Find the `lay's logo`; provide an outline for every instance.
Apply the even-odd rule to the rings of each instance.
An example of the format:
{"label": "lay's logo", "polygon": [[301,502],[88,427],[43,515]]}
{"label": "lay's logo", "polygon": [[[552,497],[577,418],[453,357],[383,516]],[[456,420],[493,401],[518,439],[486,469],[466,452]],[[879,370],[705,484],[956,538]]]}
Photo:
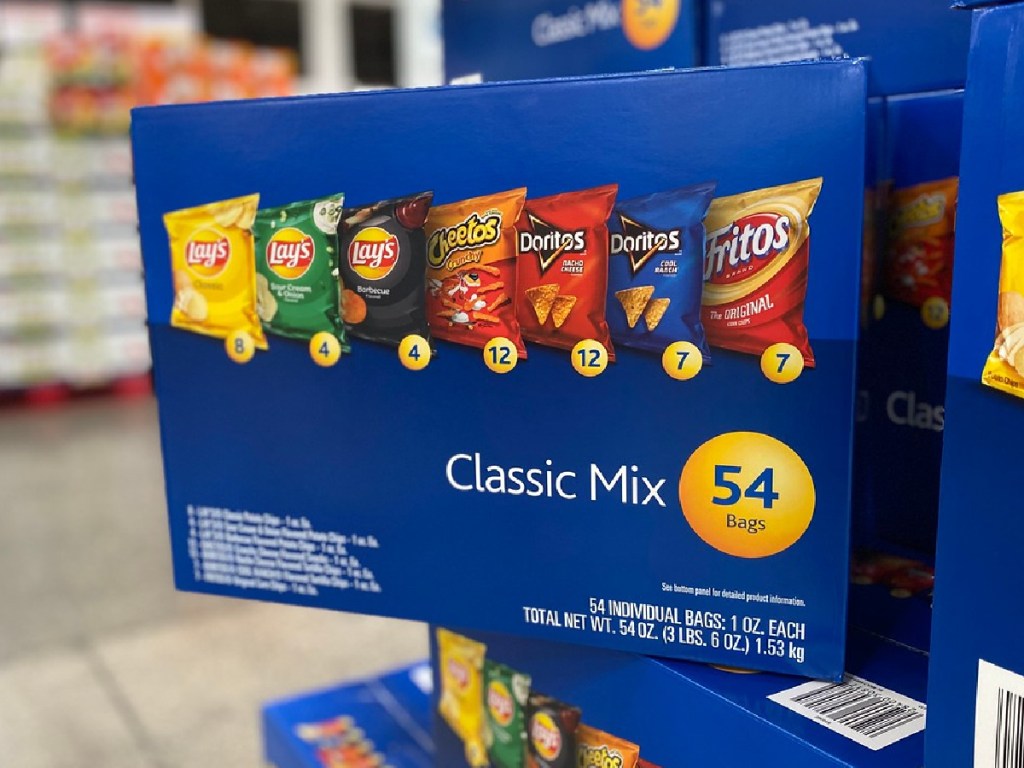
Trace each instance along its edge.
{"label": "lay's logo", "polygon": [[492,719],[500,726],[505,727],[511,724],[515,711],[513,699],[506,685],[501,681],[495,680],[489,684],[487,692],[487,706]]}
{"label": "lay's logo", "polygon": [[554,760],[560,753],[562,749],[562,734],[549,713],[541,711],[535,714],[531,720],[529,733],[533,748],[537,755],[548,761]]}
{"label": "lay's logo", "polygon": [[789,216],[771,212],[757,212],[741,218],[718,230],[707,233],[704,280],[716,284],[729,284],[748,278],[770,264],[774,258],[786,252],[790,245],[792,223]]}
{"label": "lay's logo", "polygon": [[468,687],[470,680],[470,671],[464,664],[452,658],[447,665],[447,673],[455,688],[459,690],[464,690]]}
{"label": "lay's logo", "polygon": [[315,259],[315,245],[311,236],[295,228],[287,227],[274,233],[267,245],[265,255],[267,266],[278,276],[287,280],[294,280],[303,276],[309,269]]}
{"label": "lay's logo", "polygon": [[198,276],[206,278],[213,278],[223,272],[231,256],[231,246],[228,237],[222,233],[212,229],[201,229],[193,234],[186,243],[185,252],[185,261],[187,268]]}
{"label": "lay's logo", "polygon": [[368,280],[379,280],[391,273],[398,261],[400,254],[400,246],[397,236],[379,227],[367,227],[355,235],[348,248],[348,262],[353,271],[361,277]]}
{"label": "lay's logo", "polygon": [[891,218],[890,230],[895,233],[911,228],[930,226],[939,222],[943,219],[946,211],[946,196],[942,193],[931,193],[918,196],[906,205],[898,208]]}

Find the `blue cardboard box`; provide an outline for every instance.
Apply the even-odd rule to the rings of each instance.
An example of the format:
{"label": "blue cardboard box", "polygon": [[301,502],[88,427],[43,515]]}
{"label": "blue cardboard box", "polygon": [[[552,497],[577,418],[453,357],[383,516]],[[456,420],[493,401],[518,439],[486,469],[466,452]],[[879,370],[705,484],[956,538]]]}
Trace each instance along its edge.
{"label": "blue cardboard box", "polygon": [[[750,674],[688,662],[665,660],[539,641],[525,641],[499,635],[472,633],[464,638],[479,660],[480,644],[489,670],[492,662],[528,679],[531,697],[547,696],[578,712],[573,718],[616,739],[608,739],[613,759],[617,750],[624,766],[634,766],[627,755],[638,746],[640,758],[663,768],[748,765],[753,759],[767,768],[839,768],[923,768],[927,655],[864,633],[852,632],[849,642],[849,672],[842,683],[810,682],[775,674]],[[482,683],[477,681],[478,671],[459,667],[467,659],[440,647],[432,632],[437,763],[448,768],[468,768],[465,736],[468,724],[479,724],[484,742],[494,742],[495,723],[515,722],[516,707],[509,708],[501,673],[487,672]],[[519,741],[526,753],[557,740],[545,738],[544,708],[527,706]],[[560,728],[562,749],[571,756],[573,745],[600,749],[591,736],[571,728]],[[461,696],[458,680],[480,694],[475,714],[472,699]],[[591,765],[573,760],[554,764]]]}
{"label": "blue cardboard box", "polygon": [[1022,290],[1012,277],[1020,255],[1015,249],[1014,199],[1002,197],[1024,189],[1024,158],[1019,150],[1024,133],[1024,102],[1018,85],[1024,39],[1024,5],[1017,4],[975,11],[964,111],[962,166],[946,402],[947,412],[941,486],[936,589],[929,690],[930,730],[927,747],[929,768],[1014,764],[1006,755],[1021,755],[1024,739],[1018,720],[1000,716],[1024,702],[1024,646],[1020,641],[1024,620],[1021,609],[1019,555],[1024,526],[1015,484],[1021,474],[1016,445],[1024,423],[1024,401],[994,386],[1012,387],[1020,375],[999,358],[1000,334],[1017,322],[1012,294]]}
{"label": "blue cardboard box", "polygon": [[698,42],[700,35],[698,20],[699,0],[659,0],[652,2],[597,0],[576,3],[571,0],[444,0],[442,8],[445,81],[473,78],[490,81],[572,76],[695,66],[699,63]]}
{"label": "blue cardboard box", "polygon": [[968,18],[950,9],[948,0],[832,0],[828,3],[817,0],[709,0],[705,16],[704,64],[711,65],[746,65],[850,55],[871,58],[870,89],[876,95],[911,93],[964,87],[970,26]]}
{"label": "blue cardboard box", "polygon": [[894,550],[930,559],[934,556],[943,429],[954,230],[963,107],[963,91],[951,91],[887,98],[883,208],[884,232],[878,244],[872,294],[865,313],[866,328],[862,336],[861,401],[857,432],[858,450],[857,472],[859,497],[854,518],[854,537],[857,547]]}
{"label": "blue cardboard box", "polygon": [[[142,109],[133,114],[135,166],[176,585],[183,590],[465,625],[485,630],[821,677],[838,677],[844,657],[864,167],[865,75],[861,62],[843,61],[748,69],[713,70]],[[266,351],[191,314],[196,289],[211,290],[207,277],[175,283],[164,214],[258,191],[262,208],[344,192],[351,204],[367,204],[413,190],[433,189],[436,204],[527,186],[530,199],[617,182],[620,198],[630,198],[712,180],[735,207],[739,194],[817,178],[824,180],[808,226],[791,199],[752,195],[750,210],[689,256],[731,275],[740,306],[731,310],[739,331],[766,329],[761,353],[739,353],[712,342],[709,364],[682,348],[661,356],[624,347],[597,377],[576,352],[530,343],[528,358],[500,376],[480,349],[439,341],[422,371],[390,346],[358,340],[333,368],[316,365],[320,345],[271,335]],[[235,236],[239,270],[252,268],[243,208],[223,207],[230,223],[204,219],[188,242]],[[797,242],[811,243],[807,271],[758,271],[795,263]],[[585,252],[596,285],[603,281],[599,238]],[[765,642],[747,629],[774,621],[783,644]],[[762,324],[760,312],[785,308],[790,325]],[[619,298],[591,299],[594,314],[617,310]],[[176,240],[175,259],[188,278],[188,249]],[[169,321],[173,309],[190,320],[197,334]],[[403,355],[428,342],[404,339]],[[231,305],[255,310],[244,292]],[[580,260],[566,258],[559,268],[575,271]]]}
{"label": "blue cardboard box", "polygon": [[431,711],[432,678],[429,665],[425,662],[395,670],[380,676],[269,703],[261,709],[265,759],[274,768],[332,768],[351,765],[386,765],[395,768],[431,768],[435,767]]}

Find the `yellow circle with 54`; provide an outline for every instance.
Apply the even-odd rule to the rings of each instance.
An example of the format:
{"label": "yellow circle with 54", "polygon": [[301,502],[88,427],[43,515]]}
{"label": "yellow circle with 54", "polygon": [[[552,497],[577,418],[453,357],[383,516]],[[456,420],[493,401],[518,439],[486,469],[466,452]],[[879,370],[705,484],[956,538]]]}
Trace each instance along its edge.
{"label": "yellow circle with 54", "polygon": [[815,487],[810,471],[799,455],[785,443],[766,434],[751,432],[730,432],[715,437],[703,444],[689,457],[680,476],[679,497],[684,516],[696,534],[709,545],[726,554],[744,558],[763,558],[782,552],[794,544],[804,535],[812,520],[816,503]]}

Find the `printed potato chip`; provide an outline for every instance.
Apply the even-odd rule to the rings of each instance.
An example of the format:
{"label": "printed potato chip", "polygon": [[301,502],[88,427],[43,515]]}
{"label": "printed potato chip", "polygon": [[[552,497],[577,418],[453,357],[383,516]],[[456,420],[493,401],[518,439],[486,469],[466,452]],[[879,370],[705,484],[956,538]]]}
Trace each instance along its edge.
{"label": "printed potato chip", "polygon": [[582,723],[577,730],[577,757],[576,768],[607,768],[611,766],[618,768],[637,768],[640,750],[639,746],[586,725]]}
{"label": "printed potato chip", "polygon": [[886,256],[882,268],[882,291],[887,297],[919,308],[928,298],[937,297],[949,303],[951,295],[954,241],[958,178],[941,180],[892,191],[889,215],[889,231]]}
{"label": "printed potato chip", "polygon": [[1003,242],[998,301],[996,337],[993,350],[985,364],[982,379],[984,385],[1024,398],[1024,191],[1001,196],[998,200],[999,214],[1003,229]]}
{"label": "printed potato chip", "polygon": [[576,740],[576,732],[580,721],[581,713],[578,708],[562,703],[550,697],[535,693],[530,693],[527,706],[527,768],[571,768],[575,766],[577,757]]}
{"label": "printed potato chip", "polygon": [[517,225],[519,252],[515,298],[517,315],[524,339],[548,346],[571,350],[580,340],[593,339],[605,346],[612,362],[615,358],[606,316],[608,272],[608,246],[607,223],[617,192],[617,184],[529,200]]}
{"label": "printed potato chip", "polygon": [[716,199],[712,202],[706,220],[707,237],[702,318],[709,342],[713,346],[759,356],[773,343],[790,343],[802,353],[806,367],[814,367],[814,359],[803,317],[808,278],[810,216],[821,189],[823,179],[818,178]]}
{"label": "printed potato chip", "polygon": [[667,346],[678,341],[689,341],[700,349],[705,359],[709,357],[706,336],[701,318],[705,232],[704,222],[716,185],[709,182],[616,203],[609,225],[610,237],[608,321],[614,343],[662,355]]}
{"label": "printed potato chip", "polygon": [[464,743],[467,761],[473,768],[488,766],[484,739],[483,666],[486,648],[483,644],[443,628],[436,628],[441,684],[438,708],[441,716]]}
{"label": "printed potato chip", "polygon": [[256,255],[258,313],[266,331],[285,337],[308,340],[316,333],[323,331],[335,335],[347,352],[345,328],[341,315],[336,228],[342,209],[343,195],[339,194],[318,200],[310,200],[257,211],[254,227]]}
{"label": "printed potato chip", "polygon": [[509,338],[516,346],[521,360],[527,356],[514,306],[517,249],[515,225],[522,212],[526,197],[526,188],[434,207],[430,211],[426,224],[427,246],[427,318],[434,337],[482,349],[494,336]]}
{"label": "printed potato chip", "polygon": [[356,208],[343,208],[337,228],[342,296],[342,318],[351,336],[397,347],[405,336],[415,333],[429,340],[430,336],[426,313],[426,238],[423,230],[432,198],[431,191]]}
{"label": "printed potato chip", "polygon": [[266,350],[267,344],[257,312],[257,290],[254,260],[253,234],[250,230],[260,197],[254,194],[167,213],[163,218],[169,239],[175,296],[170,321],[174,327],[222,339],[239,330],[248,332],[257,348]]}
{"label": "printed potato chip", "polygon": [[485,743],[492,768],[524,768],[526,757],[526,720],[525,709],[528,700],[531,678],[500,663],[485,659],[484,666]]}

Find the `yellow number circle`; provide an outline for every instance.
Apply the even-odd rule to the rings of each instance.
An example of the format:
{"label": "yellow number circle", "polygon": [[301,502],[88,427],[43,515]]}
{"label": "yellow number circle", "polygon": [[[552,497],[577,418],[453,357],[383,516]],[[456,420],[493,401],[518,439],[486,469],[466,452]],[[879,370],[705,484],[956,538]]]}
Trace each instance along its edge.
{"label": "yellow number circle", "polygon": [[770,381],[780,384],[787,384],[796,380],[804,370],[805,364],[802,354],[795,346],[787,343],[776,343],[766,349],[761,358],[761,369],[763,373]]}
{"label": "yellow number circle", "polygon": [[625,36],[632,45],[641,50],[651,50],[664,44],[676,27],[680,10],[680,0],[660,0],[656,3],[649,0],[624,0],[622,7],[622,20]]}
{"label": "yellow number circle", "polygon": [[597,376],[604,372],[608,363],[607,351],[603,345],[593,339],[585,339],[576,344],[571,353],[571,359],[574,369],[581,375],[588,378]]}
{"label": "yellow number circle", "polygon": [[693,378],[702,370],[703,362],[702,352],[691,342],[682,341],[670,344],[665,350],[662,357],[662,364],[665,371],[671,378],[679,380],[688,380]]}
{"label": "yellow number circle", "polygon": [[686,462],[679,481],[679,497],[684,516],[695,533],[709,545],[726,554],[744,558],[763,558],[782,552],[800,539],[810,525],[816,502],[814,483],[808,468],[798,454],[783,442],[765,434],[749,432],[733,432],[720,435],[701,445]]}
{"label": "yellow number circle", "polygon": [[253,357],[255,352],[255,345],[252,336],[245,330],[235,330],[229,334],[225,340],[225,349],[230,359],[237,363],[242,364],[248,363]]}
{"label": "yellow number circle", "polygon": [[324,367],[332,367],[339,361],[341,354],[341,346],[337,338],[328,332],[318,332],[312,336],[309,345],[309,353],[313,361],[318,365]]}
{"label": "yellow number circle", "polygon": [[423,370],[429,364],[431,357],[431,347],[425,338],[417,334],[410,334],[403,338],[398,349],[398,356],[403,366],[410,370],[416,371]]}
{"label": "yellow number circle", "polygon": [[940,297],[930,297],[924,301],[921,307],[921,314],[923,322],[928,328],[936,330],[942,329],[948,324],[950,311],[948,302],[944,299]]}
{"label": "yellow number circle", "polygon": [[495,337],[488,341],[483,350],[483,358],[486,365],[491,371],[500,374],[508,373],[514,369],[518,361],[518,352],[514,343],[506,337]]}

